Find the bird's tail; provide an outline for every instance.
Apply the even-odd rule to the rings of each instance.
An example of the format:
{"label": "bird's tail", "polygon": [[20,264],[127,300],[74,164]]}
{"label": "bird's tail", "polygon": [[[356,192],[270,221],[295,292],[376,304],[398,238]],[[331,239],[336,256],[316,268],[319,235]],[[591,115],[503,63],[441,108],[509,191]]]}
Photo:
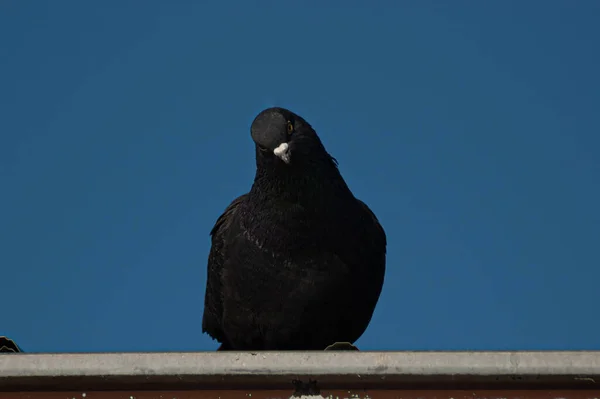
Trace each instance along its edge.
{"label": "bird's tail", "polygon": [[0,353],[19,353],[23,352],[16,343],[12,340],[4,336],[0,336]]}

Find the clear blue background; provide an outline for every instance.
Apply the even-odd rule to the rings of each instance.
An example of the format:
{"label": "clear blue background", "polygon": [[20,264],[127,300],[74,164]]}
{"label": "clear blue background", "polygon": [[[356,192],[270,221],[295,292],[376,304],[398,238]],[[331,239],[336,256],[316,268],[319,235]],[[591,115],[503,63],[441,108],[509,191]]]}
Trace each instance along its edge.
{"label": "clear blue background", "polygon": [[362,350],[451,349],[600,349],[600,155],[600,2],[596,1],[247,1],[2,1],[0,5],[0,230],[1,304],[0,335],[8,335],[29,352],[213,350],[218,344],[200,331],[210,227],[231,200],[249,189],[254,173],[254,153],[248,125],[265,106],[282,105],[302,115],[314,125],[356,195],[371,206],[386,229],[389,242],[388,270],[384,290],[370,326],[358,343]]}

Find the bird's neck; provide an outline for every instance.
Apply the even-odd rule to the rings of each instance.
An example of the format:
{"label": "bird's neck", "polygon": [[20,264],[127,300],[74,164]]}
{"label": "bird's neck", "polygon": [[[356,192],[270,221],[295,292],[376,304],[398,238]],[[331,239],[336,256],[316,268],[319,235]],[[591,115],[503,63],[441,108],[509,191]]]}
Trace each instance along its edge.
{"label": "bird's neck", "polygon": [[275,164],[265,164],[257,163],[257,169],[250,195],[266,205],[276,202],[281,203],[286,203],[306,209],[317,210],[329,208],[332,201],[342,201],[346,198],[353,198],[352,194],[342,177],[333,159],[325,159],[318,164],[308,165],[285,165],[279,162]]}

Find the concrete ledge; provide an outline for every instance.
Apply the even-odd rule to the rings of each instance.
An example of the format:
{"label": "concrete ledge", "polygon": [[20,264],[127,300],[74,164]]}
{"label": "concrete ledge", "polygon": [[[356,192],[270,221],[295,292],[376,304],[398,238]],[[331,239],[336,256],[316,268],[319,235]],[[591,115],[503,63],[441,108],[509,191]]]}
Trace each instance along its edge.
{"label": "concrete ledge", "polygon": [[560,385],[596,388],[600,386],[600,351],[582,352],[305,352],[261,352],[123,353],[47,354],[14,354],[0,355],[0,391],[26,387],[30,389],[100,388],[104,389],[173,387],[199,389],[259,386],[269,389],[288,387],[292,379],[317,379],[320,386],[347,386],[378,387],[417,384],[477,384],[510,386],[528,384]]}

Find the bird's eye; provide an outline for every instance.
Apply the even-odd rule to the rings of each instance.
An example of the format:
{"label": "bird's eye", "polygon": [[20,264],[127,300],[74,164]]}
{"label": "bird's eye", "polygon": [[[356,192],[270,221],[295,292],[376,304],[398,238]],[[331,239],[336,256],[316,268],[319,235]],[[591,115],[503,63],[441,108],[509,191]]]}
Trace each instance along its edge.
{"label": "bird's eye", "polygon": [[294,131],[294,127],[292,123],[293,122],[288,121],[287,124],[287,130],[288,134],[292,134]]}

